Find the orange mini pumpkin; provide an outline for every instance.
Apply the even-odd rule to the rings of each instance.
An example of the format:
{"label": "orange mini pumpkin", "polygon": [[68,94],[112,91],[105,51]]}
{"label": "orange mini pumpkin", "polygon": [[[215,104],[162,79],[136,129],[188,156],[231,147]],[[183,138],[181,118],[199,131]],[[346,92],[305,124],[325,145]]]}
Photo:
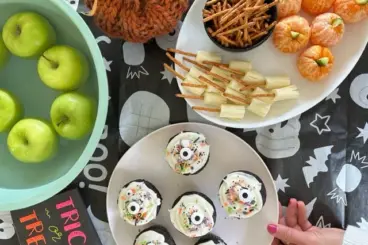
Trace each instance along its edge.
{"label": "orange mini pumpkin", "polygon": [[306,12],[313,15],[318,15],[327,12],[332,6],[335,0],[302,0],[302,9]]}
{"label": "orange mini pumpkin", "polygon": [[307,79],[311,81],[319,81],[328,76],[333,67],[334,61],[334,57],[329,48],[323,47],[318,45],[314,45],[309,48],[302,53],[299,58],[297,64],[298,69],[301,75]]}
{"label": "orange mini pumpkin", "polygon": [[278,19],[281,19],[290,16],[295,15],[300,12],[302,0],[280,0],[278,4],[277,5]]}
{"label": "orange mini pumpkin", "polygon": [[345,28],[344,22],[340,16],[336,14],[332,13],[328,13],[317,16],[312,23],[311,28],[311,43],[315,45],[319,45],[328,47],[333,46],[340,42],[344,34]]}
{"label": "orange mini pumpkin", "polygon": [[345,22],[348,23],[355,23],[361,21],[366,18],[368,17],[368,0],[336,0],[334,4],[334,12],[342,17]]}
{"label": "orange mini pumpkin", "polygon": [[281,51],[285,53],[296,53],[307,45],[309,41],[311,30],[308,22],[304,17],[294,15],[286,18],[282,20],[275,26],[273,38],[273,42],[276,47]]}

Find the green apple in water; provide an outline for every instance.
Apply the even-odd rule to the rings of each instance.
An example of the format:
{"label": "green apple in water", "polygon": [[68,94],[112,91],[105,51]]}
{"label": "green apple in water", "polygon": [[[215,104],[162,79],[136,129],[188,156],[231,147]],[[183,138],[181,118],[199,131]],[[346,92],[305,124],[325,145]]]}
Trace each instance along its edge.
{"label": "green apple in water", "polygon": [[54,46],[43,53],[39,60],[38,65],[38,73],[42,81],[49,87],[56,90],[67,91],[75,90],[81,86],[88,79],[89,75],[89,67],[87,59],[82,53],[74,48],[67,46]]}
{"label": "green apple in water", "polygon": [[3,68],[8,60],[9,56],[9,53],[3,41],[1,31],[0,33],[0,69]]}
{"label": "green apple in water", "polygon": [[20,57],[26,58],[33,57],[41,55],[44,51],[56,43],[56,36],[55,31],[47,19],[40,15],[36,13],[30,12],[23,12],[14,15],[9,18],[6,22],[3,28],[2,36],[5,44],[9,51],[13,54]]}
{"label": "green apple in water", "polygon": [[0,89],[0,133],[3,132],[8,131],[15,123],[21,119],[22,113],[22,107],[18,100],[14,95],[7,91],[2,89]]}
{"label": "green apple in water", "polygon": [[39,163],[49,159],[54,155],[57,149],[58,142],[57,135],[50,124],[41,120],[28,118],[30,119],[24,119],[15,124],[11,130],[8,136],[7,142],[10,153],[18,160],[25,163]]}
{"label": "green apple in water", "polygon": [[94,126],[97,111],[96,102],[91,98],[87,96],[81,94],[77,92],[70,92],[61,95],[56,98],[51,107],[51,117],[52,123],[55,129],[59,135],[63,137],[68,139],[75,140],[80,139],[91,133]]}

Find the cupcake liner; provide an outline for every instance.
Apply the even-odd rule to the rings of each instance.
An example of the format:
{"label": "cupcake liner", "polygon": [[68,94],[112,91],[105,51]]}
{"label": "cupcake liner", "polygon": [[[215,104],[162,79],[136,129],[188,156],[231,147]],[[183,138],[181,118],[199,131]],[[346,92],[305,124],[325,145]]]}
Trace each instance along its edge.
{"label": "cupcake liner", "polygon": [[165,238],[165,242],[169,245],[176,245],[176,244],[173,238],[166,228],[162,226],[158,225],[154,225],[142,231],[137,235],[135,240],[133,244],[134,245],[135,245],[137,238],[144,233],[148,231],[154,231],[164,236]]}
{"label": "cupcake liner", "polygon": [[216,244],[227,245],[221,238],[211,233],[212,234],[209,234],[201,238],[200,239],[197,243],[194,244],[196,245],[200,245],[210,241],[212,241]]}

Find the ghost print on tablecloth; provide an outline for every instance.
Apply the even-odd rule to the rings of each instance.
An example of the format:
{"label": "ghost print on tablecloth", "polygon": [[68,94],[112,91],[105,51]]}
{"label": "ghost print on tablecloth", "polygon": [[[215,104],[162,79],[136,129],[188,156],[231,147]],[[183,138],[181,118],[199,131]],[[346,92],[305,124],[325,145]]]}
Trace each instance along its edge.
{"label": "ghost print on tablecloth", "polygon": [[351,84],[350,89],[350,95],[352,100],[359,106],[364,109],[368,109],[368,74],[361,74],[355,78]]}
{"label": "ghost print on tablecloth", "polygon": [[170,115],[170,111],[168,106],[165,101],[156,95],[152,93],[145,91],[138,91],[129,97],[125,103],[121,111],[119,123],[119,127],[120,135],[122,139],[128,146],[132,146],[134,144],[139,140],[150,133],[156,130],[165,126],[169,125]]}
{"label": "ghost print on tablecloth", "polygon": [[256,142],[256,146],[259,152],[266,157],[272,159],[278,159],[290,157],[294,156],[298,152],[300,148],[300,144],[299,133],[301,129],[300,119],[300,115],[291,119],[286,122],[277,124],[272,126],[262,128],[255,130],[257,131]]}
{"label": "ghost print on tablecloth", "polygon": [[311,155],[308,161],[306,161],[310,166],[303,167],[302,169],[305,179],[306,183],[309,189],[311,183],[313,182],[315,177],[321,172],[327,172],[328,170],[326,163],[328,161],[328,157],[331,155],[331,151],[333,147],[332,145],[328,146],[327,146],[314,149],[314,157],[312,156]]}
{"label": "ghost print on tablecloth", "polygon": [[179,35],[180,30],[183,22],[179,21],[175,29],[171,32],[167,34],[156,37],[155,40],[157,44],[161,49],[165,51],[169,48],[175,48]]}
{"label": "ghost print on tablecloth", "polygon": [[[12,238],[15,234],[15,229],[13,225],[13,223],[10,212],[0,212],[0,240],[7,240]],[[1,245],[1,241],[0,243]]]}
{"label": "ghost print on tablecloth", "polygon": [[342,202],[347,207],[346,193],[350,193],[356,190],[359,186],[363,177],[362,172],[363,169],[368,168],[368,162],[366,162],[366,156],[361,155],[360,152],[356,152],[353,150],[350,158],[347,163],[343,165],[337,177],[335,182],[337,187],[327,194],[331,200],[336,200],[336,204]]}
{"label": "ghost print on tablecloth", "polygon": [[126,75],[126,79],[132,79],[137,78],[139,80],[142,75],[148,76],[149,74],[147,70],[142,65],[145,59],[145,51],[144,44],[138,43],[124,42],[122,46],[123,62],[128,66],[128,70]]}

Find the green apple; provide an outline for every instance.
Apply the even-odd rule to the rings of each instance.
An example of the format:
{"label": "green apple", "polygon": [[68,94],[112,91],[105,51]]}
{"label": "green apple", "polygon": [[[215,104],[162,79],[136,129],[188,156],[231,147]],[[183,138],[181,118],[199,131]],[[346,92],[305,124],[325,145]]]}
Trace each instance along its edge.
{"label": "green apple", "polygon": [[22,113],[22,107],[21,105],[15,96],[9,92],[2,89],[0,89],[0,133],[3,132],[8,131],[15,123],[21,119]]}
{"label": "green apple", "polygon": [[56,90],[67,91],[74,90],[78,88],[88,79],[89,75],[89,67],[88,62],[85,56],[79,51],[74,48],[67,46],[54,46],[43,53],[39,60],[38,65],[38,73],[42,81],[49,87]]}
{"label": "green apple", "polygon": [[9,53],[3,41],[1,31],[0,34],[0,69],[5,66],[5,64],[7,61],[9,57]]}
{"label": "green apple", "polygon": [[5,24],[3,28],[2,36],[5,44],[9,51],[13,54],[17,56],[25,58],[34,57],[41,55],[44,51],[53,45],[56,41],[56,36],[55,31],[47,19],[36,13],[30,12],[24,12],[13,15],[9,18]]}
{"label": "green apple", "polygon": [[34,119],[28,118],[20,121],[12,128],[8,136],[7,142],[10,153],[18,160],[25,163],[39,163],[47,160],[51,158],[55,153],[57,148],[58,142],[57,136],[51,125],[41,120]]}
{"label": "green apple", "polygon": [[50,111],[52,123],[55,129],[59,135],[63,137],[68,139],[75,140],[80,139],[90,134],[94,126],[96,115],[97,108],[96,107],[96,103],[93,99],[89,97],[76,92],[70,92],[61,95],[55,99],[51,107],[51,111]]}

